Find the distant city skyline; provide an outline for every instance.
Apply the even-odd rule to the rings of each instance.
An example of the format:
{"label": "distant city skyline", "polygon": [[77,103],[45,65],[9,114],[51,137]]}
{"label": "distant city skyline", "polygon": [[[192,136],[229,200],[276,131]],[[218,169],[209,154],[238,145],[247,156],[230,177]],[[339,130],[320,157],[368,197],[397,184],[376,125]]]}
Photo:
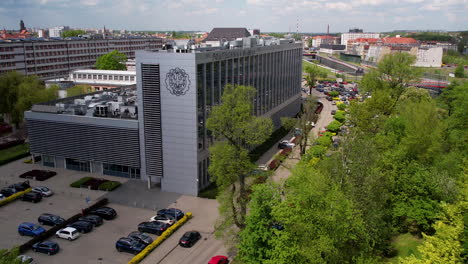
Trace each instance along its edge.
{"label": "distant city skyline", "polygon": [[19,29],[20,19],[24,21],[27,28],[47,28],[64,25],[74,28],[101,28],[105,26],[109,29],[168,31],[175,30],[194,30],[209,31],[214,27],[236,27],[257,28],[264,32],[326,32],[327,24],[330,24],[330,33],[347,32],[349,28],[362,28],[366,32],[386,32],[400,29],[419,30],[440,30],[451,31],[468,30],[468,0],[401,0],[397,2],[390,0],[314,0],[241,0],[237,1],[219,0],[182,0],[176,1],[164,0],[10,0],[3,0],[0,9],[0,28]]}

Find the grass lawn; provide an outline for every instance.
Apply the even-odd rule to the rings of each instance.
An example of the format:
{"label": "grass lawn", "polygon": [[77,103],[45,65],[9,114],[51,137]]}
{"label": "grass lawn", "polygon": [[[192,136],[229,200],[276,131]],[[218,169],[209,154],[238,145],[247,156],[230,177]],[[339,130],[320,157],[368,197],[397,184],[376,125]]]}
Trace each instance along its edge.
{"label": "grass lawn", "polygon": [[29,145],[27,144],[21,144],[6,149],[0,150],[0,165],[2,165],[11,161],[27,156],[29,152]]}
{"label": "grass lawn", "polygon": [[405,233],[407,234],[402,234],[394,238],[392,242],[393,246],[397,249],[398,253],[397,256],[392,258],[388,259],[388,263],[398,263],[398,258],[401,257],[406,257],[411,255],[415,255],[416,257],[420,257],[420,253],[418,252],[417,247],[421,244],[423,240],[417,237],[410,234],[411,233]]}

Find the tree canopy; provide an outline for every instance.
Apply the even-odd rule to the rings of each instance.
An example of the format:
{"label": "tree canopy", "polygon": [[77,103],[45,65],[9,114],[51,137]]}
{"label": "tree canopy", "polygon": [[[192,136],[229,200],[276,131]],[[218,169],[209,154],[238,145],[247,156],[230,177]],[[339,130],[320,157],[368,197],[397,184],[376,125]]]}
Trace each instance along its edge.
{"label": "tree canopy", "polygon": [[30,109],[32,105],[41,102],[49,101],[57,98],[57,88],[46,88],[41,80],[35,75],[26,76],[16,72],[7,72],[7,73],[0,75],[0,95],[0,113],[4,114],[13,124],[20,124],[23,120],[24,112]]}
{"label": "tree canopy", "polygon": [[86,34],[87,33],[83,30],[66,30],[64,31],[63,31],[61,35],[63,38],[70,37],[75,37]]}
{"label": "tree canopy", "polygon": [[103,55],[98,58],[95,65],[96,69],[107,70],[126,70],[126,67],[125,63],[127,60],[127,56],[124,54],[116,50],[114,50],[111,52]]}

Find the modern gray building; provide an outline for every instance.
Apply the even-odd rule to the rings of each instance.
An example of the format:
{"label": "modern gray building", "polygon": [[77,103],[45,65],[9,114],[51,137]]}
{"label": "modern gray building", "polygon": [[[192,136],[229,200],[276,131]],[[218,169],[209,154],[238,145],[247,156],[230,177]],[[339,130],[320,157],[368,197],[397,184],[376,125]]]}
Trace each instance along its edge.
{"label": "modern gray building", "polygon": [[136,55],[137,79],[136,91],[130,87],[113,89],[103,92],[36,105],[26,115],[29,128],[31,153],[42,156],[42,164],[139,179],[145,181],[160,182],[162,190],[194,195],[210,184],[207,170],[209,163],[208,146],[213,143],[213,138],[205,126],[211,108],[219,103],[225,84],[249,85],[258,89],[254,103],[255,114],[270,117],[276,126],[280,126],[280,117],[293,116],[299,111],[301,102],[302,45],[288,40],[260,41],[255,37],[232,42],[229,46],[191,50],[182,53],[138,51]]}

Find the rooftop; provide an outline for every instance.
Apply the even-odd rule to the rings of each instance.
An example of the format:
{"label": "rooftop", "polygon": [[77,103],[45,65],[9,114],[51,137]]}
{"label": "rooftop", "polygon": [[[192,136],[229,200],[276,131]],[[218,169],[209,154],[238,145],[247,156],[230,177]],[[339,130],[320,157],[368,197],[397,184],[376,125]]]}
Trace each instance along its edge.
{"label": "rooftop", "polygon": [[251,36],[247,29],[245,28],[213,28],[213,29],[203,41],[203,42],[210,41],[219,41],[223,40],[230,41],[240,38],[243,38]]}
{"label": "rooftop", "polygon": [[113,70],[105,70],[87,69],[83,69],[79,70],[75,70],[71,73],[78,73],[97,74],[111,74],[116,75],[120,74],[129,75],[136,75],[136,73],[135,71],[131,71]]}
{"label": "rooftop", "polygon": [[138,113],[136,85],[130,85],[107,90],[103,91],[90,93],[77,96],[64,98],[37,104],[32,107],[31,111],[36,112],[41,112],[55,114],[88,116],[105,118],[138,119]]}

